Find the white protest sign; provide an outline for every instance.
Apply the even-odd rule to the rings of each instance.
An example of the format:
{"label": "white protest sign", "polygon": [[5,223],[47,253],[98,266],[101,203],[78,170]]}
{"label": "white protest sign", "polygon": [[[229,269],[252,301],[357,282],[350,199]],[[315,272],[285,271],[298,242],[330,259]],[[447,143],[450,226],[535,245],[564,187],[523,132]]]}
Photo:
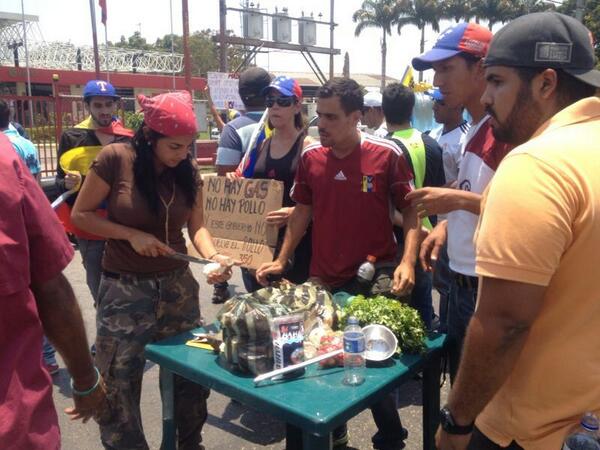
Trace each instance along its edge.
{"label": "white protest sign", "polygon": [[214,105],[219,109],[229,109],[244,110],[245,108],[239,95],[238,88],[238,80],[237,75],[227,73],[215,72],[207,72],[207,79],[211,97]]}
{"label": "white protest sign", "polygon": [[[213,242],[218,252],[232,257],[241,261],[243,267],[256,269],[263,263],[272,261],[279,230],[276,226],[266,224],[265,216],[270,212],[281,208],[283,197],[283,183],[275,180],[257,179],[240,179],[230,180],[225,177],[210,176],[204,179],[203,194],[203,212],[204,224],[213,237]],[[192,255],[197,255],[192,247],[188,249]]]}

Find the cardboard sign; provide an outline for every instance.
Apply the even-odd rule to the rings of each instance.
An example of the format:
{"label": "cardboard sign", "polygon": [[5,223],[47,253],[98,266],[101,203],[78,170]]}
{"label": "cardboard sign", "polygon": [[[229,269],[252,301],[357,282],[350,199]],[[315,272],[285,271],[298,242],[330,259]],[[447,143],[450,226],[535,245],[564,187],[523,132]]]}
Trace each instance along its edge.
{"label": "cardboard sign", "polygon": [[203,212],[205,225],[213,237],[213,242],[218,252],[230,256],[241,261],[243,267],[254,269],[258,268],[263,263],[272,261],[277,240],[279,228],[275,226],[266,224],[265,218],[268,213],[281,208],[283,199],[283,183],[279,181],[260,179],[240,179],[230,180],[225,177],[210,176],[204,179],[203,194]]}
{"label": "cardboard sign", "polygon": [[238,80],[235,75],[227,73],[213,72],[208,72],[207,75],[208,84],[212,100],[217,109],[229,109],[244,110],[245,108],[239,95],[238,88]]}

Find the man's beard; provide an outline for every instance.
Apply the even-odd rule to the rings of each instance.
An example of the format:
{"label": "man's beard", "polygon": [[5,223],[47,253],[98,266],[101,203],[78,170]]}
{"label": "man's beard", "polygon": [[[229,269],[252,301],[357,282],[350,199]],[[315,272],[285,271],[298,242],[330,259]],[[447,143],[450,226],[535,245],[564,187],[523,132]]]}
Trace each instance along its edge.
{"label": "man's beard", "polygon": [[539,126],[539,119],[541,116],[541,111],[539,105],[532,100],[529,84],[523,83],[518,93],[514,104],[510,112],[505,121],[501,123],[491,107],[486,107],[486,112],[494,118],[497,125],[492,130],[494,137],[499,141],[515,145],[520,145],[528,141]]}
{"label": "man's beard", "polygon": [[108,119],[101,119],[100,117],[90,113],[92,117],[93,120],[98,127],[107,127],[111,124],[112,120],[112,116],[107,118]]}

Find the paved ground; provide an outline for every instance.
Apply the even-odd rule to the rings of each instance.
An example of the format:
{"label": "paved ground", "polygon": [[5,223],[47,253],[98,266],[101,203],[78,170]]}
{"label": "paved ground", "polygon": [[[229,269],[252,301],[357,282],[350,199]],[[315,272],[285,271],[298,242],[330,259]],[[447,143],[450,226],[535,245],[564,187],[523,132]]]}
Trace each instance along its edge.
{"label": "paved ground", "polygon": [[[228,398],[213,392],[208,401],[209,417],[203,431],[203,442],[207,449],[221,450],[280,449],[285,448],[285,428],[283,423],[270,416],[256,411],[238,403],[232,403]],[[90,422],[85,425],[78,422],[71,422],[62,411],[71,405],[69,378],[65,369],[61,368],[60,373],[54,377],[54,398],[59,415],[64,450],[101,450],[97,424]],[[144,379],[142,397],[143,422],[149,447],[153,450],[160,448],[161,432],[161,405],[158,387],[158,367],[148,362]],[[403,386],[400,391],[400,413],[404,426],[410,431],[406,448],[412,450],[422,449],[421,422],[421,390],[419,382],[413,381]],[[87,288],[81,260],[78,253],[65,272],[74,288],[82,310],[90,342],[93,340],[95,334],[94,313],[91,297]],[[349,422],[350,449],[371,449],[370,438],[376,430],[369,411],[364,411]],[[204,283],[200,265],[192,268],[201,285],[201,306],[203,315],[208,322],[214,320],[219,307],[210,303],[212,289]],[[239,271],[235,271],[231,286],[239,292],[244,292]],[[442,391],[443,400],[447,393],[447,384]]]}

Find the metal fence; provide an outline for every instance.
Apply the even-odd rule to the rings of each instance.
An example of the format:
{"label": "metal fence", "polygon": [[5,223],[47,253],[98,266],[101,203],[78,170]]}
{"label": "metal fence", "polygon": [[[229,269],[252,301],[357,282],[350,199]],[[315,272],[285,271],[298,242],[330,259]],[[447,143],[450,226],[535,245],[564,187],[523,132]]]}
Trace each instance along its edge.
{"label": "metal fence", "polygon": [[[27,133],[29,139],[34,143],[37,148],[42,169],[42,176],[54,176],[57,165],[57,153],[61,135],[63,130],[74,126],[84,120],[88,114],[81,96],[60,95],[56,97],[52,96],[26,96],[4,95],[1,97],[9,103],[11,110],[11,120],[22,125]],[[121,108],[117,113],[120,118],[124,118],[126,109],[133,111],[134,98],[121,98]]]}
{"label": "metal fence", "polygon": [[[62,95],[54,96],[28,96],[2,95],[2,98],[8,102],[11,108],[11,120],[22,125],[27,133],[29,139],[37,146],[43,177],[53,177],[56,172],[58,147],[63,130],[73,127],[89,116],[81,96]],[[207,141],[198,141],[194,149],[194,155],[200,165],[213,165],[217,143],[211,143]],[[135,112],[135,99],[131,97],[121,97],[117,114],[126,126],[137,127],[137,123],[130,114]],[[203,103],[201,100],[194,103]]]}

